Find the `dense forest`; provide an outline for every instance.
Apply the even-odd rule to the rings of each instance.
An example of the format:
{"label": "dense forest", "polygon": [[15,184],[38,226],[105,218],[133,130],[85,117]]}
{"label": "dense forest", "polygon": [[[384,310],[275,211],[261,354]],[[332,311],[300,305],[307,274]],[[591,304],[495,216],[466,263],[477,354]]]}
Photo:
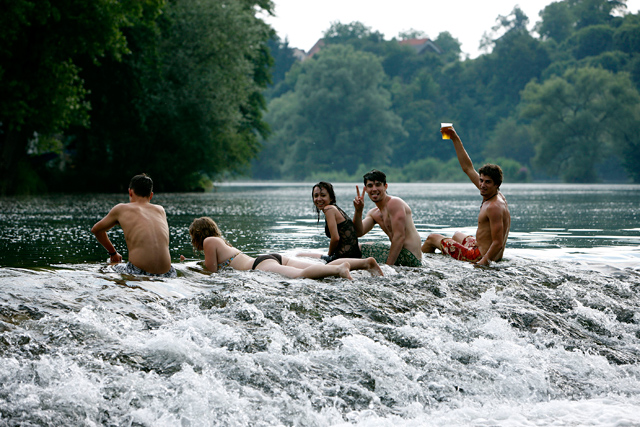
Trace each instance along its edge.
{"label": "dense forest", "polygon": [[439,49],[420,52],[399,42],[405,39],[427,36],[419,31],[410,31],[391,40],[358,22],[349,24],[335,23],[324,33],[324,48],[307,60],[295,62],[286,41],[277,40],[270,45],[276,61],[273,85],[267,90],[268,107],[265,119],[272,129],[258,159],[253,162],[253,177],[266,179],[357,180],[371,167],[381,168],[396,181],[455,181],[464,179],[451,145],[440,139],[439,122],[452,122],[477,166],[487,161],[502,165],[506,181],[555,180],[570,182],[640,181],[640,96],[640,16],[626,13],[625,1],[587,0],[565,0],[547,5],[531,32],[528,18],[517,6],[509,15],[498,17],[496,26],[485,33],[483,44],[487,53],[475,59],[460,59],[460,45],[453,34],[444,32],[432,40]]}
{"label": "dense forest", "polygon": [[4,0],[0,24],[0,192],[4,194],[52,191],[121,191],[133,174],[147,171],[160,191],[188,191],[208,188],[215,181],[240,177],[286,180],[359,180],[363,172],[374,167],[383,169],[393,181],[454,181],[462,178],[452,147],[439,137],[439,122],[453,122],[476,165],[491,161],[502,165],[506,182],[553,180],[571,182],[640,181],[640,15],[627,13],[624,0],[566,0],[548,4],[531,30],[529,19],[517,6],[509,15],[499,16],[482,41],[486,53],[474,59],[463,58],[455,34],[444,32],[431,39],[434,48],[420,52],[401,41],[425,37],[425,29],[408,31],[391,39],[359,22],[332,24],[324,33],[322,49],[304,60],[259,17],[274,11],[271,0],[130,0],[115,2],[108,0]]}

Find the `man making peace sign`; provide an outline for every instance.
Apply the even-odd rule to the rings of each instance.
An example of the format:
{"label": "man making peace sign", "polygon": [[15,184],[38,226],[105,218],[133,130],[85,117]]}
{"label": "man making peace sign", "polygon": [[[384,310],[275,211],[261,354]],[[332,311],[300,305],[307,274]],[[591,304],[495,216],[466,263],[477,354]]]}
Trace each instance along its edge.
{"label": "man making peace sign", "polygon": [[[362,195],[356,185],[357,195],[354,201],[355,211],[353,221],[357,236],[361,237],[378,224],[388,236],[391,242],[390,246],[384,243],[365,243],[361,245],[362,257],[374,257],[378,263],[385,263],[389,265],[416,267],[421,267],[421,239],[413,222],[411,208],[402,199],[388,195],[386,191],[388,186],[386,180],[386,175],[382,172],[373,170],[364,175],[364,186]],[[364,206],[364,193],[367,193],[376,206],[368,212],[363,221],[362,216]]]}

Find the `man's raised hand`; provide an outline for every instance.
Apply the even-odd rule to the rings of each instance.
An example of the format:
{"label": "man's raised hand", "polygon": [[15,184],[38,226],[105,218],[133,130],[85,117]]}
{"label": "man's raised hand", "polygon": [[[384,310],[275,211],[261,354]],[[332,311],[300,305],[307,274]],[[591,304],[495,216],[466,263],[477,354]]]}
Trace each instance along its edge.
{"label": "man's raised hand", "polygon": [[353,202],[355,210],[359,212],[363,211],[364,205],[364,196],[366,192],[364,188],[363,189],[362,194],[360,194],[359,187],[357,184],[356,187],[357,194]]}

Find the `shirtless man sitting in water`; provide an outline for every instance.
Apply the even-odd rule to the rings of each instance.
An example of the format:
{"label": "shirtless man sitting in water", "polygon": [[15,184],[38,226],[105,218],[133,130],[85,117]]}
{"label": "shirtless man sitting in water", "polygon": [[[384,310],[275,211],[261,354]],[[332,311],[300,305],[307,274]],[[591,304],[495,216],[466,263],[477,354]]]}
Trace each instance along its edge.
{"label": "shirtless man sitting in water", "polygon": [[463,170],[478,189],[483,199],[478,218],[478,226],[475,238],[460,232],[456,232],[451,239],[436,233],[429,235],[422,246],[422,252],[431,253],[439,249],[445,254],[459,260],[471,262],[480,265],[489,265],[491,261],[498,261],[502,259],[510,228],[510,215],[506,199],[499,190],[502,180],[502,171],[499,166],[488,164],[476,171],[456,131],[451,127],[441,128],[441,133],[449,135],[454,145],[459,162]]}
{"label": "shirtless man sitting in water", "polygon": [[114,267],[116,271],[127,274],[137,274],[167,277],[177,277],[176,271],[171,264],[169,249],[169,230],[164,207],[150,203],[153,196],[153,183],[150,177],[144,173],[133,177],[129,185],[129,203],[118,204],[101,220],[94,225],[91,230],[109,254],[111,263],[120,263],[122,258],[109,239],[107,231],[119,223],[123,231],[129,254],[129,262],[125,265],[119,264]]}
{"label": "shirtless man sitting in water", "polygon": [[[358,238],[371,231],[377,223],[390,239],[390,245],[381,242],[365,243],[361,244],[361,252],[363,257],[374,257],[377,262],[392,265],[414,267],[420,267],[422,255],[420,246],[421,240],[412,218],[412,211],[408,204],[398,197],[390,196],[387,192],[388,185],[386,181],[386,176],[382,171],[372,170],[363,176],[364,184],[362,195],[360,194],[358,186],[356,186],[357,195],[353,202],[355,210],[353,218],[353,223]],[[374,202],[377,207],[371,209],[363,220],[362,215],[364,207],[364,196],[366,192],[369,196],[370,200]]]}

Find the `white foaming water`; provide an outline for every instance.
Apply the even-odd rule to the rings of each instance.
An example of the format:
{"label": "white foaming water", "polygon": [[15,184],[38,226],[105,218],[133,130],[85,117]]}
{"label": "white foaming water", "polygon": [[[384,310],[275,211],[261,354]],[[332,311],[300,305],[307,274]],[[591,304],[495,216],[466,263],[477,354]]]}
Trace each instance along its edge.
{"label": "white foaming water", "polygon": [[[284,279],[276,274],[224,271],[217,275],[203,275],[195,262],[179,265],[181,278],[137,281],[129,277],[123,287],[113,274],[90,268],[35,271],[4,269],[0,281],[3,290],[0,380],[0,424],[11,425],[335,425],[396,426],[435,425],[640,425],[640,383],[638,321],[640,274],[628,269],[624,279],[557,262],[543,267],[526,259],[510,260],[493,270],[473,269],[436,255],[425,258],[423,269],[390,269],[396,274],[377,279],[361,274],[352,282],[336,278],[321,281]],[[27,280],[31,290],[48,288],[48,293],[21,292],[21,279]]]}

